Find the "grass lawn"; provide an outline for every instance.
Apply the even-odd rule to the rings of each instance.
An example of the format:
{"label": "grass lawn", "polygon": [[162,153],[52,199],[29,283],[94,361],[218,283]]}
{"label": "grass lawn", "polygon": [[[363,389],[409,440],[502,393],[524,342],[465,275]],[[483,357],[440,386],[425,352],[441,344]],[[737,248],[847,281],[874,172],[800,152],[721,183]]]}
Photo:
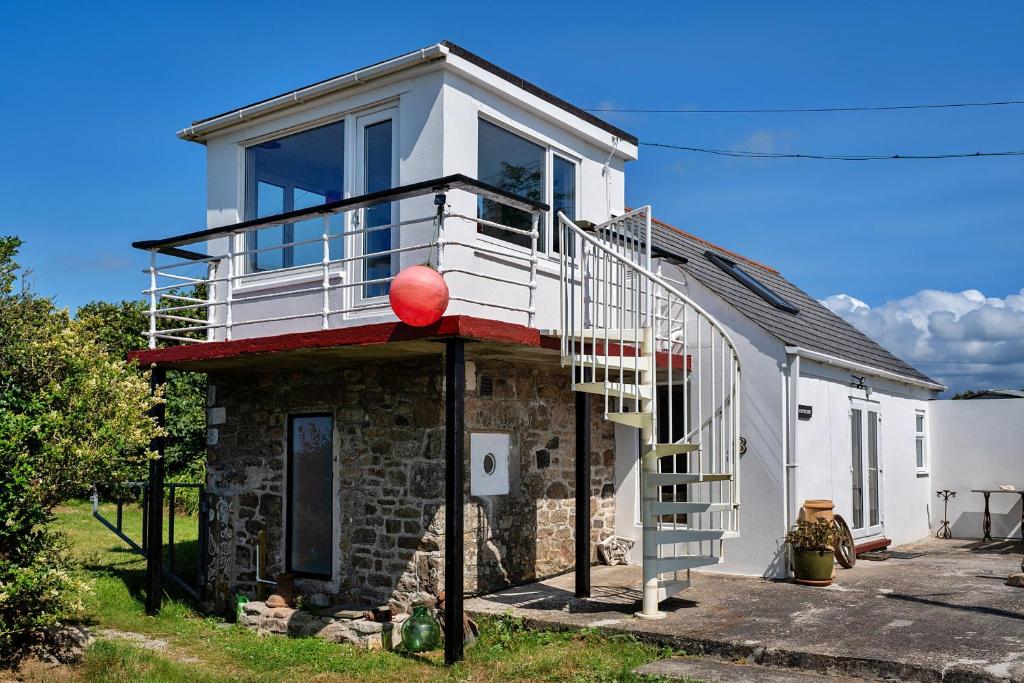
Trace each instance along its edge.
{"label": "grass lawn", "polygon": [[[463,681],[654,681],[631,673],[632,668],[670,654],[627,637],[606,637],[593,632],[559,633],[527,631],[509,618],[483,622],[479,645],[467,651],[466,661],[449,671],[443,665],[443,650],[416,657],[392,652],[370,652],[313,638],[261,637],[245,629],[196,613],[184,599],[171,593],[157,618],[143,615],[144,560],[92,517],[88,502],[69,504],[58,511],[58,525],[68,535],[73,553],[94,585],[93,592],[85,598],[89,617],[100,638],[78,666],[52,669],[29,665],[21,674],[31,681],[171,682],[242,681]],[[191,566],[195,556],[196,523],[193,517],[176,517],[176,538],[184,542],[178,557],[179,567]],[[141,520],[138,508],[124,510],[124,527],[129,536],[138,540]],[[105,517],[114,520],[114,505],[102,507]]]}

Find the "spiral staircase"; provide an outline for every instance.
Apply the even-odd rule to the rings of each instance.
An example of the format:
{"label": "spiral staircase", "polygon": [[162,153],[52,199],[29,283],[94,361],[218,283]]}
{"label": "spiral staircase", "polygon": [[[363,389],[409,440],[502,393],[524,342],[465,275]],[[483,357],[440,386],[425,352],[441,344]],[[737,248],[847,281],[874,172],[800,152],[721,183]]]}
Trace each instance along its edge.
{"label": "spiral staircase", "polygon": [[603,397],[605,419],[640,430],[640,514],[642,519],[643,601],[639,618],[662,618],[658,603],[690,586],[690,569],[722,563],[725,540],[738,537],[740,497],[739,447],[740,393],[740,366],[735,346],[722,326],[661,275],[661,267],[652,265],[651,214],[649,205],[585,230],[559,212],[560,275],[561,359],[573,372],[573,389]]}

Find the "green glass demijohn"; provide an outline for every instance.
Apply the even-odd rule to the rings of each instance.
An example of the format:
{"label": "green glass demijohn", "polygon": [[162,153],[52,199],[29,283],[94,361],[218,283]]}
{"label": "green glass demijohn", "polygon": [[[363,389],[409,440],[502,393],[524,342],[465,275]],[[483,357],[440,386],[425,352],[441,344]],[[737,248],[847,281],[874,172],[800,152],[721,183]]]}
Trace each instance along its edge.
{"label": "green glass demijohn", "polygon": [[410,652],[421,652],[433,649],[437,646],[440,638],[440,627],[437,621],[428,611],[425,605],[414,606],[412,615],[405,621],[401,628],[402,642],[406,650]]}

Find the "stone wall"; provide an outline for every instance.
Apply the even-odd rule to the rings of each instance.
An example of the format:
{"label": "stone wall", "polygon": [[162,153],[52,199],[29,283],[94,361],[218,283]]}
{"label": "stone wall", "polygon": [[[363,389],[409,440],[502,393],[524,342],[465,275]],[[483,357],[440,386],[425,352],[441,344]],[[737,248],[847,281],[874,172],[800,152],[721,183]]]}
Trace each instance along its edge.
{"label": "stone wall", "polygon": [[[284,571],[283,533],[287,418],[290,413],[330,411],[335,416],[336,504],[335,508],[336,571],[332,581],[299,580],[297,587],[315,602],[371,606],[389,603],[402,610],[437,593],[443,585],[444,475],[444,389],[442,356],[425,356],[401,361],[364,362],[357,366],[308,367],[253,373],[210,374],[207,482],[211,503],[209,595],[218,606],[229,607],[235,590],[255,594],[255,536],[265,530],[269,576]],[[548,359],[514,361],[473,353],[467,348],[466,444],[471,431],[507,431],[511,437],[511,491],[505,496],[470,497],[467,473],[465,520],[466,592],[483,592],[572,569],[574,562],[574,403],[567,371]],[[593,543],[612,533],[614,517],[614,430],[596,407],[592,419],[592,517]]]}

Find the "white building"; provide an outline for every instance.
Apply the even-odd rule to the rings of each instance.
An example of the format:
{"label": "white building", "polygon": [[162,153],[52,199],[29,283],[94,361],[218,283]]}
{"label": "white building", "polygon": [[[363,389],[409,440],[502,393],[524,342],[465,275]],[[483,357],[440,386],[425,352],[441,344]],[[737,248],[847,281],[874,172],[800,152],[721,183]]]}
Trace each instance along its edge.
{"label": "white building", "polygon": [[[573,542],[586,566],[593,542],[614,534],[638,540],[631,553],[650,579],[643,612],[655,617],[657,601],[687,585],[667,580],[694,568],[778,577],[787,573],[782,540],[805,498],[831,498],[862,545],[916,540],[934,528],[930,401],[944,388],[892,355],[767,267],[652,219],[649,207],[627,213],[623,195],[627,162],[637,159],[637,138],[450,43],[445,42],[191,124],[178,137],[207,145],[207,229],[135,245],[153,253],[151,349],[137,354],[143,363],[208,372],[211,381],[210,464],[211,528],[209,589],[225,600],[231,590],[252,590],[259,572],[295,572],[306,592],[407,603],[440,587],[440,539],[461,545],[462,528],[441,529],[444,506],[462,504],[453,468],[469,443],[467,527],[477,540],[464,550],[470,590],[487,590],[568,570]],[[443,275],[452,297],[444,319],[418,330],[398,323],[388,303],[388,285],[404,268],[429,260]],[[437,435],[465,408],[465,435],[446,440],[448,492],[442,505],[425,481],[444,468],[429,464]],[[266,567],[253,567],[252,527],[262,525],[271,539]],[[443,575],[461,580],[463,568],[447,554]],[[406,388],[414,386],[421,400],[407,417]],[[465,358],[452,354],[451,340],[467,341]],[[310,452],[297,434],[323,437]],[[422,518],[400,507],[411,499],[424,510]],[[655,455],[641,477],[641,451]],[[402,384],[372,394],[397,375]],[[591,408],[578,392],[597,395]]]}

